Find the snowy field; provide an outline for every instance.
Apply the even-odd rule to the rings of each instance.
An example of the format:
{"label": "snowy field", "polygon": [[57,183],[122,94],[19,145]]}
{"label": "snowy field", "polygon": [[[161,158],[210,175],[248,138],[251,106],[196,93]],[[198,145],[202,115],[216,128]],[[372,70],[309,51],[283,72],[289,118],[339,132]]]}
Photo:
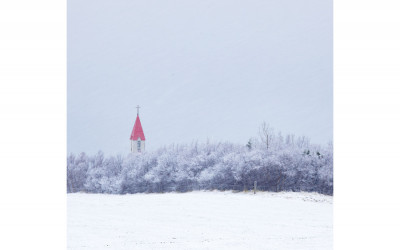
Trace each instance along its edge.
{"label": "snowy field", "polygon": [[250,192],[244,193],[220,192],[191,192],[185,193],[147,194],[117,195],[73,193],[68,195],[68,249],[248,249],[332,249],[333,241],[332,217],[333,213],[332,197],[318,194],[302,193],[266,193],[260,192],[255,195]]}

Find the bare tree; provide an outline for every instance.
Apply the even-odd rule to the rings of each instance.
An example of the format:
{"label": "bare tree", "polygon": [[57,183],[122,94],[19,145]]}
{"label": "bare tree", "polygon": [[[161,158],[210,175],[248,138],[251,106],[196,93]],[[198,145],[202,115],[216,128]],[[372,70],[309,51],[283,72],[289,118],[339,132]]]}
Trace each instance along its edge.
{"label": "bare tree", "polygon": [[297,146],[301,148],[308,147],[309,147],[310,143],[310,139],[309,138],[305,136],[300,136],[302,137],[298,137],[297,140]]}
{"label": "bare tree", "polygon": [[261,124],[259,131],[259,135],[262,142],[266,145],[268,151],[269,147],[270,148],[272,140],[273,140],[274,132],[273,134],[273,129],[268,123],[267,125],[265,121]]}

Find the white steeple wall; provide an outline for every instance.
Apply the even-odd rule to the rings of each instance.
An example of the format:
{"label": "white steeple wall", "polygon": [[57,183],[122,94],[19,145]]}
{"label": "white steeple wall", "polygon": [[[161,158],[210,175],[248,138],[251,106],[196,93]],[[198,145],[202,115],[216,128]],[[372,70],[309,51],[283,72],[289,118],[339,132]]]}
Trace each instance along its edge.
{"label": "white steeple wall", "polygon": [[[145,141],[142,141],[139,137],[138,140],[131,140],[131,152],[134,153],[145,152]],[[139,146],[139,141],[140,143],[140,149]]]}

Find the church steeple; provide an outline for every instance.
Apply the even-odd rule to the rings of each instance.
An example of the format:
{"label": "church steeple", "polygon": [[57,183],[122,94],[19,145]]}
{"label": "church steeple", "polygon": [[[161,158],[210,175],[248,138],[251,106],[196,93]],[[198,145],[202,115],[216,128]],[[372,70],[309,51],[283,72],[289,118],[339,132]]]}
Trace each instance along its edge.
{"label": "church steeple", "polygon": [[137,106],[137,115],[135,123],[130,137],[131,143],[131,152],[144,152],[145,150],[145,138],[142,126],[140,121],[139,114],[139,106]]}

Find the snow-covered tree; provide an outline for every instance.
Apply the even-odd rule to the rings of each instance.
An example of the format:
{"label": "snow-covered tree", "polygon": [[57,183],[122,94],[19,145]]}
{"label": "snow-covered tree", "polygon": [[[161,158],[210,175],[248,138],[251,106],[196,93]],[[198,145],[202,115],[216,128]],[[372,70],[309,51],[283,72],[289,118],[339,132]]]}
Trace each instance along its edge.
{"label": "snow-covered tree", "polygon": [[78,155],[70,154],[67,159],[67,180],[68,192],[77,192],[82,191],[98,193],[112,193],[165,192],[175,191],[182,192],[201,189],[238,190],[251,189],[255,180],[259,189],[269,191],[299,191],[318,192],[326,194],[333,194],[333,152],[332,143],[325,146],[311,144],[308,138],[304,137],[297,138],[293,135],[284,136],[280,133],[274,134],[272,128],[265,124],[263,135],[260,142],[255,138],[251,138],[251,151],[247,145],[238,145],[230,143],[197,143],[165,146],[155,151],[138,154],[130,154],[125,157],[119,156],[105,157],[102,151],[93,156],[87,156],[84,152]]}

